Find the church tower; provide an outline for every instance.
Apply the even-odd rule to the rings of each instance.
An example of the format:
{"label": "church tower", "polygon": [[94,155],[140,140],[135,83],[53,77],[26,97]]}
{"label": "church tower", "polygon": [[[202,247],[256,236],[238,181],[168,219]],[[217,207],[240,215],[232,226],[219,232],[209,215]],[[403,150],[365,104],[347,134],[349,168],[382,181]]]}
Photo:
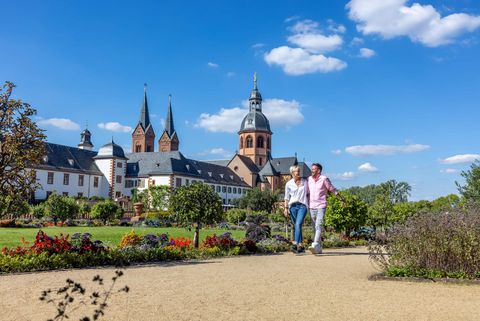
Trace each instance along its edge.
{"label": "church tower", "polygon": [[169,95],[169,104],[165,123],[165,127],[163,132],[158,142],[159,146],[159,151],[162,152],[179,151],[179,139],[174,127],[171,99],[171,95]]}
{"label": "church tower", "polygon": [[144,88],[144,97],[140,112],[140,115],[138,123],[135,129],[132,134],[132,153],[147,152],[154,152],[154,144],[155,134],[152,126],[150,122],[146,90],[147,85],[145,83]]}
{"label": "church tower", "polygon": [[249,112],[243,119],[239,133],[239,154],[250,158],[257,166],[261,168],[268,162],[271,157],[271,138],[272,134],[268,119],[262,112],[262,97],[257,87],[257,78],[255,72],[254,77],[254,86],[249,99]]}

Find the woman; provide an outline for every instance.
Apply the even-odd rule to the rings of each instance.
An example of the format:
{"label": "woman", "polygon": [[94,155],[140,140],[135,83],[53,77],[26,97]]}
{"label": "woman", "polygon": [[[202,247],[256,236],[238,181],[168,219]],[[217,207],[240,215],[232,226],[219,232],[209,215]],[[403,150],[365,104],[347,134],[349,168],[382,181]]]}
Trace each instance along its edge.
{"label": "woman", "polygon": [[297,165],[290,168],[292,179],[287,182],[285,188],[285,208],[284,215],[287,219],[289,215],[294,226],[295,234],[295,238],[293,242],[292,251],[296,253],[303,253],[305,250],[302,244],[302,227],[308,208],[307,206],[308,202],[308,184],[306,179],[302,179],[300,175],[300,169]]}

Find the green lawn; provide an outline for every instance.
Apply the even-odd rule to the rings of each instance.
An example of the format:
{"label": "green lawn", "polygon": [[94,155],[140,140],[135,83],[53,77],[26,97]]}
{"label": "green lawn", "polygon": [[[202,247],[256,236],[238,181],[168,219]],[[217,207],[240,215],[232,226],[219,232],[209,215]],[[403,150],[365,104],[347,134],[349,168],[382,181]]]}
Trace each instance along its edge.
{"label": "green lawn", "polygon": [[[60,233],[72,235],[75,233],[82,233],[87,232],[92,234],[92,240],[100,240],[110,246],[117,245],[123,235],[134,229],[137,234],[151,234],[168,233],[172,237],[187,237],[193,239],[194,230],[190,231],[184,228],[153,228],[131,227],[49,227],[41,229],[48,235],[51,236],[59,235]],[[0,248],[21,245],[21,237],[32,244],[39,229],[33,228],[0,228]],[[202,229],[200,232],[200,239],[203,240],[206,236],[215,234],[219,235],[228,231],[221,229]],[[231,231],[233,238],[240,239],[244,237],[245,231],[239,230]]]}

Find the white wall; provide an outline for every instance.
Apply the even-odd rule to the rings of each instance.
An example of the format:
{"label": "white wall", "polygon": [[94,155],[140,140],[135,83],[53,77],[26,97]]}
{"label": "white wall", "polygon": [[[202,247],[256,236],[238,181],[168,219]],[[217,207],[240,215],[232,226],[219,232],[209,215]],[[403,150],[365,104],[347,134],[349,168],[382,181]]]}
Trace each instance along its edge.
{"label": "white wall", "polygon": [[[46,199],[47,191],[55,192],[60,195],[67,192],[69,196],[78,196],[78,193],[82,193],[84,197],[99,196],[105,197],[108,196],[108,190],[102,182],[106,181],[105,177],[98,175],[92,175],[58,171],[44,170],[36,170],[37,182],[42,186],[35,191],[35,199],[40,200]],[[48,172],[53,172],[53,184],[48,184]],[[69,185],[63,185],[64,178],[64,174],[69,174]],[[78,186],[79,179],[79,175],[84,175],[84,181],[83,186]],[[94,187],[94,177],[99,177],[99,184],[97,188]]]}

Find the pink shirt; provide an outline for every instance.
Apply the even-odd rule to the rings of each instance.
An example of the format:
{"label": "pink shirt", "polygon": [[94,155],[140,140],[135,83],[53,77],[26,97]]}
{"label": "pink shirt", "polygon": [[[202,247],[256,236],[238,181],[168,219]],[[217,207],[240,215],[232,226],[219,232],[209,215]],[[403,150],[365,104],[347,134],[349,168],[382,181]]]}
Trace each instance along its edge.
{"label": "pink shirt", "polygon": [[308,185],[310,194],[309,201],[310,208],[327,208],[327,193],[330,192],[337,195],[337,191],[330,181],[328,177],[320,175],[316,181],[311,175],[308,179]]}

